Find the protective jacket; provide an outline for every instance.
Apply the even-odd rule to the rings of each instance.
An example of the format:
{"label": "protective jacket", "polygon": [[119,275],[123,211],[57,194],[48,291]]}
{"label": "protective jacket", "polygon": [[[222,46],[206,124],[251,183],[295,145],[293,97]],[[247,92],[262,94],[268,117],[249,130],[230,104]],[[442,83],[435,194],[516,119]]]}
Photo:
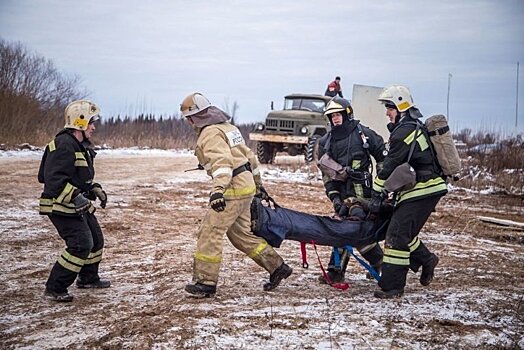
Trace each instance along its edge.
{"label": "protective jacket", "polygon": [[[75,210],[75,206],[72,202],[73,198],[80,193],[89,193],[92,187],[95,173],[93,162],[94,151],[87,150],[75,137],[70,130],[64,129],[58,133],[54,139],[46,146],[41,162],[38,175],[38,181],[44,184],[44,189],[41,195],[39,208],[40,214],[47,215],[52,214],[68,216],[78,216]],[[94,213],[95,209],[91,204],[89,211],[90,213]]]}
{"label": "protective jacket", "polygon": [[323,173],[323,180],[327,195],[332,201],[335,196],[339,196],[342,200],[350,197],[371,198],[371,192],[372,176],[370,169],[372,164],[370,156],[374,158],[377,163],[378,169],[385,158],[386,152],[382,137],[369,128],[360,124],[360,121],[352,119],[343,124],[334,128],[320,139],[319,144],[320,158],[325,152],[338,163],[349,170],[349,176],[346,182],[331,179]]}
{"label": "protective jacket", "polygon": [[256,188],[261,185],[260,181],[259,164],[254,154],[246,144],[238,128],[228,122],[205,126],[200,132],[195,151],[198,161],[212,178],[213,192],[219,192],[223,193],[225,199],[239,199],[251,197],[256,193]]}
{"label": "protective jacket", "polygon": [[416,142],[409,164],[415,169],[417,176],[417,182],[414,188],[398,193],[397,198],[397,204],[402,202],[415,200],[430,196],[441,195],[447,193],[447,186],[444,179],[440,175],[437,163],[433,158],[433,154],[430,148],[430,141],[420,128],[415,136],[416,126],[422,116],[417,108],[411,108],[401,117],[398,123],[387,125],[391,132],[389,142],[389,150],[388,155],[384,160],[383,167],[376,178],[373,185],[373,189],[379,193],[384,187],[384,182],[390,175],[396,167],[407,161],[412,142]]}
{"label": "protective jacket", "polygon": [[271,274],[283,263],[283,259],[278,255],[268,243],[250,232],[250,205],[257,188],[261,183],[258,163],[254,154],[246,145],[238,128],[228,122],[229,116],[212,105],[203,111],[191,116],[197,132],[198,137],[195,153],[199,162],[212,178],[212,193],[221,192],[227,203],[224,210],[219,212],[209,208],[202,222],[197,234],[197,248],[194,255],[193,274],[193,281],[198,283],[216,286],[222,259],[223,245],[223,237],[225,233],[233,246],[242,251]]}

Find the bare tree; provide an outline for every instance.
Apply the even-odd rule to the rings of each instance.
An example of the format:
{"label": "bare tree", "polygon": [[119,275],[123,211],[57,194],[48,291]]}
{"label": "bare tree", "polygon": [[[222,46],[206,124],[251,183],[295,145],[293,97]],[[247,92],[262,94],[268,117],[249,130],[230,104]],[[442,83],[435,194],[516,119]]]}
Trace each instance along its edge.
{"label": "bare tree", "polygon": [[59,72],[51,61],[36,54],[32,53],[19,42],[13,43],[0,39],[0,141],[10,144],[22,142],[45,143],[64,123],[62,116],[65,106],[73,100],[85,97],[87,92],[79,88],[80,79],[77,75],[70,76]]}
{"label": "bare tree", "polygon": [[236,125],[236,114],[239,108],[239,106],[237,102],[236,101],[231,105],[230,106],[229,98],[226,98],[224,102],[223,110],[229,115],[231,116],[231,120],[230,122],[234,125]]}

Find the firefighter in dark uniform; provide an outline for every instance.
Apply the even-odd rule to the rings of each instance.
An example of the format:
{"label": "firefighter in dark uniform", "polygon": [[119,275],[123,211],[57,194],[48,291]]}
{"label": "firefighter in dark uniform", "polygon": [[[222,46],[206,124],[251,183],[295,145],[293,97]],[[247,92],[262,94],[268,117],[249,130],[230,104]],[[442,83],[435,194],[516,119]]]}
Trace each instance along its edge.
{"label": "firefighter in dark uniform", "polygon": [[[351,105],[346,99],[335,97],[326,106],[325,114],[329,120],[332,128],[330,132],[322,137],[319,142],[319,157],[329,157],[345,169],[345,175],[343,179],[331,177],[323,166],[323,162],[319,161],[319,167],[322,172],[326,194],[333,204],[335,214],[341,217],[348,216],[348,208],[359,199],[370,199],[372,192],[372,157],[374,158],[379,170],[386,154],[383,138],[371,129],[360,124],[358,120],[354,119]],[[334,247],[328,267],[328,276],[332,282],[343,282],[350,255],[346,249],[338,249],[338,254]],[[379,244],[375,243],[364,247],[356,247],[360,253],[370,264],[376,270],[380,271],[383,253]],[[335,258],[337,254],[340,259]],[[339,260],[340,264],[335,263]]]}
{"label": "firefighter in dark uniform", "polygon": [[410,91],[405,86],[393,85],[383,90],[378,100],[384,103],[389,120],[388,129],[390,130],[389,151],[384,161],[382,170],[378,174],[373,184],[374,198],[370,204],[370,211],[379,212],[385,198],[389,194],[384,193],[384,183],[396,167],[406,162],[409,156],[411,145],[415,143],[409,163],[416,173],[416,183],[414,187],[395,194],[395,205],[387,232],[386,237],[381,279],[378,284],[380,288],[375,291],[374,296],[380,298],[394,298],[403,296],[408,268],[416,272],[422,267],[420,283],[425,286],[430,284],[434,275],[434,270],[439,261],[437,256],[429,251],[419,238],[418,234],[443,195],[447,194],[447,185],[440,173],[439,167],[432,150],[429,138],[417,125],[422,116],[419,110],[415,107]]}
{"label": "firefighter in dark uniform", "polygon": [[38,177],[39,182],[44,184],[44,189],[40,199],[40,214],[47,215],[66,244],[66,248],[55,263],[46,284],[45,296],[57,302],[70,302],[74,297],[68,293],[68,287],[76,280],[77,288],[110,288],[110,282],[99,278],[98,269],[102,256],[104,241],[102,231],[94,214],[95,210],[91,200],[99,199],[101,208],[106,208],[107,196],[101,185],[93,182],[95,173],[93,163],[95,153],[91,146],[89,139],[96,128],[94,122],[98,120],[100,109],[94,103],[84,100],[78,100],[69,104],[65,110],[65,126],[46,147],[40,166]]}

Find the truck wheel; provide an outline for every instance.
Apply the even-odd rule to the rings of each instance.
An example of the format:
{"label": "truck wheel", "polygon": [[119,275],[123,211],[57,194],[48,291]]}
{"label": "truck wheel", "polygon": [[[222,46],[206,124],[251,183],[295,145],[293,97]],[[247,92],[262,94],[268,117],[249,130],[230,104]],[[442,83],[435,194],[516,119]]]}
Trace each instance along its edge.
{"label": "truck wheel", "polygon": [[318,147],[320,136],[318,135],[314,135],[309,139],[305,152],[305,162],[308,163],[315,162],[318,160],[318,156],[319,152]]}
{"label": "truck wheel", "polygon": [[266,164],[273,163],[276,154],[275,149],[270,143],[264,142],[258,142],[257,145],[257,153],[258,159],[261,164]]}

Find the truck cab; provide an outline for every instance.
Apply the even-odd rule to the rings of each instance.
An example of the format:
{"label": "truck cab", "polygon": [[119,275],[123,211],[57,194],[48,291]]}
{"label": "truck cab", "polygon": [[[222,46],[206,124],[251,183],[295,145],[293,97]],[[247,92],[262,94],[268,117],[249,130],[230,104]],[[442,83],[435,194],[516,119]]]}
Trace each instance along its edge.
{"label": "truck cab", "polygon": [[330,124],[327,118],[323,115],[325,107],[332,97],[314,94],[292,94],[285,96],[283,110],[273,110],[267,115],[264,123],[257,123],[254,129],[249,135],[250,139],[257,142],[257,154],[260,162],[264,164],[272,163],[277,152],[285,152],[292,156],[296,155],[303,154],[307,163],[312,162],[315,158],[315,149],[319,138],[329,132],[330,128]]}

